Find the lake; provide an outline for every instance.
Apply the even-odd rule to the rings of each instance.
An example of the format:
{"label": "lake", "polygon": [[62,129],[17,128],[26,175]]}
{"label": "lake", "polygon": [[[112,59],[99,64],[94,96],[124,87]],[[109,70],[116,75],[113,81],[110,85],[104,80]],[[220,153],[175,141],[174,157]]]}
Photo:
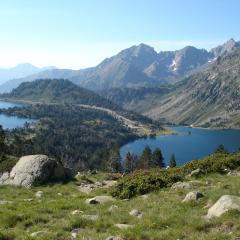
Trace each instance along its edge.
{"label": "lake", "polygon": [[221,144],[225,146],[228,151],[233,152],[240,148],[240,130],[213,130],[196,128],[184,127],[174,127],[172,128],[178,135],[173,135],[159,136],[155,138],[138,139],[123,146],[120,151],[123,159],[125,159],[126,153],[129,151],[138,155],[140,155],[147,144],[153,151],[156,147],[160,147],[164,156],[164,161],[167,166],[171,155],[175,154],[177,165],[181,165],[185,163],[194,159],[198,159],[213,153],[216,148]]}
{"label": "lake", "polygon": [[[11,129],[24,126],[25,123],[28,122],[32,122],[33,120],[26,118],[21,118],[13,116],[8,116],[4,114],[0,114],[0,126],[1,124],[4,129]],[[4,102],[0,101],[0,109],[5,109],[13,107],[22,107],[23,105],[21,104],[8,102]]]}

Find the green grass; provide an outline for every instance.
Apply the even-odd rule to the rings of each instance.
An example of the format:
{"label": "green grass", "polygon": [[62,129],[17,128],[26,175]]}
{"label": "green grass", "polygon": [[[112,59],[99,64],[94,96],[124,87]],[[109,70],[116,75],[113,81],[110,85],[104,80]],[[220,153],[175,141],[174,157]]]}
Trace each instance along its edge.
{"label": "green grass", "polygon": [[[113,203],[108,203],[101,205],[87,205],[85,202],[86,198],[92,197],[98,194],[109,194],[107,189],[101,189],[88,195],[80,192],[74,182],[63,185],[59,184],[48,186],[37,187],[30,189],[6,186],[0,186],[0,200],[12,201],[12,203],[0,205],[0,239],[57,239],[61,240],[72,239],[70,233],[73,228],[80,228],[77,239],[105,240],[109,236],[114,235],[118,235],[128,240],[161,240],[170,239],[208,240],[212,239],[221,240],[233,239],[240,236],[240,224],[239,220],[240,216],[239,212],[233,211],[218,218],[207,222],[203,217],[208,212],[203,207],[209,203],[212,204],[221,196],[225,194],[231,194],[240,196],[240,177],[236,177],[217,174],[210,174],[196,180],[192,179],[195,190],[201,191],[205,196],[203,199],[196,203],[181,203],[188,190],[174,190],[166,188],[150,193],[147,199],[140,196],[131,199],[127,201],[123,200],[117,200]],[[71,212],[76,209],[83,211],[83,214],[95,214],[99,215],[99,219],[95,221],[86,220],[79,215],[72,215]],[[101,181],[110,177],[104,173],[99,173],[95,175],[86,174],[86,177],[94,181]],[[132,229],[124,230],[120,230],[113,226],[117,223],[125,223],[135,225]],[[144,213],[142,218],[137,218],[129,215],[129,211],[136,208]],[[47,231],[35,238],[29,236],[30,234],[37,231]],[[42,198],[36,198],[35,193],[40,190],[44,192]],[[113,204],[119,207],[111,212],[107,209]],[[25,199],[33,199],[29,202]]]}

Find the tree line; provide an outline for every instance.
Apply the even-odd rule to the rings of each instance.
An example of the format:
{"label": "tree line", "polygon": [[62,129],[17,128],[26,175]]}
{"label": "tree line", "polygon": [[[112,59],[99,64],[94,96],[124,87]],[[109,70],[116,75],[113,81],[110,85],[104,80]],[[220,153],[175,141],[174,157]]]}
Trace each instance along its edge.
{"label": "tree line", "polygon": [[[111,172],[123,172],[130,173],[138,169],[162,168],[166,167],[161,149],[158,147],[153,150],[155,151],[152,151],[150,147],[146,145],[141,155],[139,156],[135,154],[128,151],[124,160],[122,162],[122,160],[119,149],[116,145],[110,152],[107,166],[107,170]],[[173,153],[169,161],[168,166],[169,167],[171,168],[176,167],[176,161],[175,156]]]}

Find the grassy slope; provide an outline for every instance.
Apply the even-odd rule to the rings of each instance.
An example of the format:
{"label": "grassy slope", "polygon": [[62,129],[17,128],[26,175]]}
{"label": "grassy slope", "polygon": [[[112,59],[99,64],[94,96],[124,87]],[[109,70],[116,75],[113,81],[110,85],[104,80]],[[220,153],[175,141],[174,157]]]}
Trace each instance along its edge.
{"label": "grassy slope", "polygon": [[[47,230],[47,232],[33,239],[71,239],[70,231],[75,228],[80,228],[77,239],[89,239],[98,240],[105,239],[111,235],[118,235],[130,240],[140,240],[190,239],[195,240],[199,239],[220,240],[235,239],[234,237],[240,236],[240,231],[239,212],[231,212],[217,219],[207,221],[202,218],[208,211],[203,207],[209,203],[213,204],[218,198],[224,194],[240,195],[239,187],[240,181],[240,177],[226,176],[216,174],[212,174],[193,181],[195,190],[199,190],[206,196],[197,203],[181,203],[188,190],[172,190],[168,188],[149,194],[147,200],[140,196],[129,200],[130,201],[117,200],[114,204],[120,207],[113,212],[109,212],[108,209],[113,203],[108,203],[101,205],[88,205],[84,203],[86,198],[101,194],[107,194],[107,190],[100,189],[88,195],[80,192],[73,181],[65,185],[43,186],[30,189],[2,186],[0,188],[0,199],[5,200],[12,201],[12,203],[1,205],[0,212],[0,231],[6,238],[0,237],[0,239],[31,239],[30,233],[43,230]],[[82,210],[86,214],[98,214],[100,218],[96,221],[88,221],[82,218],[81,214],[72,216],[71,212],[77,209]],[[135,225],[133,229],[125,230],[120,230],[113,226],[117,223],[126,223]],[[140,219],[129,215],[129,211],[136,208],[143,212],[143,217]],[[87,176],[95,180],[102,180],[107,176],[103,174]],[[44,192],[41,199],[35,197],[35,193],[40,190]],[[31,201],[26,201],[23,199],[34,199]],[[58,196],[59,192],[63,196]]]}

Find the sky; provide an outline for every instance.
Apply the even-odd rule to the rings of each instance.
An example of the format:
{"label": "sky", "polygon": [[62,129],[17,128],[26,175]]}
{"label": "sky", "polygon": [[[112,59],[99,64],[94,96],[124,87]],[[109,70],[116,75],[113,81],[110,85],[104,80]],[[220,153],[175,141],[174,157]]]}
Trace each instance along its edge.
{"label": "sky", "polygon": [[11,67],[17,64],[29,62],[39,67],[48,66],[55,66],[61,68],[79,69],[94,66],[106,58],[116,54],[123,49],[141,43],[149,44],[154,47],[156,51],[169,50],[177,50],[187,45],[191,45],[201,48],[210,49],[232,38],[240,41],[240,19],[239,14],[240,4],[239,0],[132,0],[52,0],[9,0],[0,2],[0,67]]}

